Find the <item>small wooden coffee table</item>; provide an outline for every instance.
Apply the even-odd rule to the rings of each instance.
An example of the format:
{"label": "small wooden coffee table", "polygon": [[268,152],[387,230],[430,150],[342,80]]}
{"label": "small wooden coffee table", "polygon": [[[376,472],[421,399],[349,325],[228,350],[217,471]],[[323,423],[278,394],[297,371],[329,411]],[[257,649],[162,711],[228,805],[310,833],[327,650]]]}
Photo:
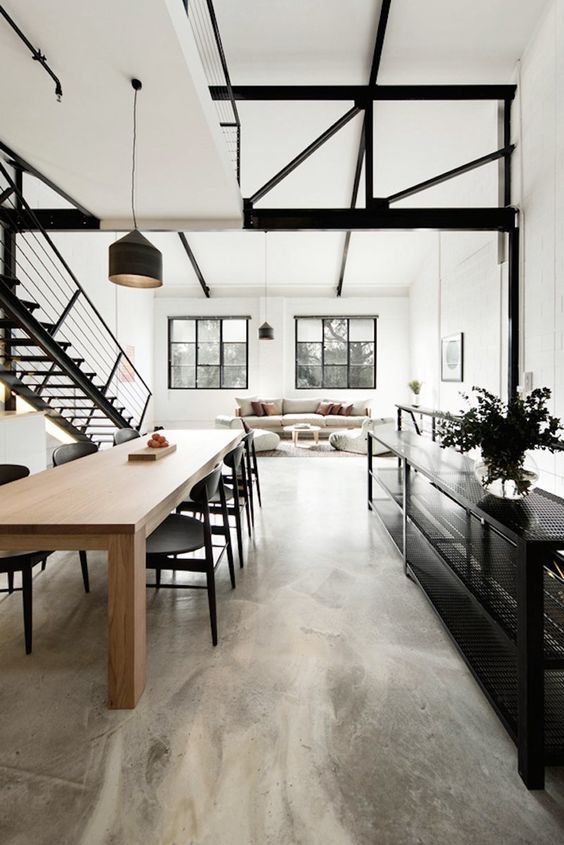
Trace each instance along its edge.
{"label": "small wooden coffee table", "polygon": [[299,447],[299,435],[305,433],[313,435],[314,444],[319,444],[319,433],[321,430],[321,426],[309,425],[306,427],[293,425],[291,426],[285,426],[284,431],[292,433],[292,442],[295,447]]}

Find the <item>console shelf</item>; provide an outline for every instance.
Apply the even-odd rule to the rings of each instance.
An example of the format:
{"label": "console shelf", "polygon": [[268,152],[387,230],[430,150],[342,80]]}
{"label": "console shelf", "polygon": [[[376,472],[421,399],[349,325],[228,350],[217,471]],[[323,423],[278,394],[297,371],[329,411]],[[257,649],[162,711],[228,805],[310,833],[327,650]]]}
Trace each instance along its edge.
{"label": "console shelf", "polygon": [[[368,501],[370,509],[380,517],[404,560],[405,571],[423,591],[518,748],[520,774],[529,788],[543,788],[545,765],[564,764],[564,582],[546,567],[557,549],[564,548],[564,501],[547,493],[537,491],[521,502],[505,502],[486,494],[474,477],[472,461],[452,450],[443,450],[435,443],[408,431],[382,434],[369,434],[398,457],[398,467],[374,469],[371,444],[368,449]],[[385,494],[385,499],[374,496],[375,482]]]}

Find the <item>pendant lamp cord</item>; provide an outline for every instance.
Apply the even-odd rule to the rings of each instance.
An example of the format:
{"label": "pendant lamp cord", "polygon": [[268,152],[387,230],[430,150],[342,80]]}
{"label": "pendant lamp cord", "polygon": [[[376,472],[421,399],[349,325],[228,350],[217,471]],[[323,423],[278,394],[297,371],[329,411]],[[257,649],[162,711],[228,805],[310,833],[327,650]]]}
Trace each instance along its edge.
{"label": "pendant lamp cord", "polygon": [[136,160],[136,147],[137,125],[137,97],[138,91],[136,88],[134,91],[133,116],[133,134],[132,157],[132,170],[131,193],[131,202],[133,222],[134,224],[134,229],[137,230],[137,223],[135,211],[135,182]]}

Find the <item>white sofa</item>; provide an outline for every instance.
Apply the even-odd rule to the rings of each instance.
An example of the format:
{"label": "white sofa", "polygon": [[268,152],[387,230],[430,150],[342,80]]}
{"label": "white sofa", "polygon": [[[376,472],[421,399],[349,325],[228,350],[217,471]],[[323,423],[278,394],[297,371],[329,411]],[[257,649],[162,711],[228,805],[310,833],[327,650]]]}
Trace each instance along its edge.
{"label": "white sofa", "polygon": [[[321,427],[321,434],[350,429],[361,429],[364,422],[370,418],[369,400],[353,400],[353,407],[350,416],[332,415],[324,416],[315,412],[321,401],[331,401],[344,404],[351,401],[334,397],[322,400],[321,398],[308,398],[288,399],[284,398],[264,399],[254,396],[236,398],[237,407],[234,415],[221,415],[216,418],[216,427],[240,428],[242,417],[251,428],[273,431],[279,433],[283,431],[284,427],[300,423],[306,423]],[[252,412],[251,401],[275,403],[280,409],[281,413],[271,416],[257,416]]]}

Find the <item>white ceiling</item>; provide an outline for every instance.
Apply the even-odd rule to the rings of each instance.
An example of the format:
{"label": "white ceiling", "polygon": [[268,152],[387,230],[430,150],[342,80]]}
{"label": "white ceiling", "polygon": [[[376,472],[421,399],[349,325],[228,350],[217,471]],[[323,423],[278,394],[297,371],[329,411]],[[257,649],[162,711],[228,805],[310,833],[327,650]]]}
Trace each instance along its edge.
{"label": "white ceiling", "polygon": [[137,0],[98,0],[89,3],[66,0],[25,0],[6,0],[5,7],[35,45],[40,47],[63,86],[62,103],[56,103],[53,83],[3,19],[0,23],[0,138],[111,227],[118,221],[130,226],[130,189],[133,92],[129,81],[134,75],[144,82],[138,100],[137,212],[144,225],[166,228],[240,225],[241,197],[225,147],[181,0]]}
{"label": "white ceiling", "polygon": [[[139,104],[151,115],[140,120],[139,175],[139,214],[149,228],[155,217],[185,231],[213,295],[260,294],[264,283],[264,234],[249,232],[203,232],[201,218],[213,219],[206,228],[221,228],[222,218],[236,219],[240,200],[218,134],[213,106],[203,91],[202,69],[195,64],[180,0],[155,3],[150,0],[103,0],[89,5],[63,0],[28,0],[25,5],[12,0],[7,4],[30,32],[41,32],[42,45],[62,79],[66,95],[57,106],[50,81],[12,39],[7,56],[31,95],[23,105],[20,86],[0,72],[0,103],[9,142],[85,204],[111,218],[127,213],[129,166],[130,91],[127,81],[134,72],[146,83]],[[365,83],[368,78],[381,0],[213,0],[233,84],[326,84]],[[393,0],[378,82],[388,84],[507,82],[548,0]],[[489,152],[497,147],[495,103],[378,102],[375,107],[375,194],[385,196]],[[242,130],[242,194],[249,196],[349,108],[351,103],[298,103],[239,102]],[[345,296],[406,290],[437,238],[435,233],[365,232],[352,234],[344,290]],[[260,206],[318,207],[349,206],[361,124],[358,116],[262,200]],[[269,290],[275,294],[332,295],[337,284],[344,237],[342,233],[270,233],[268,237]],[[497,164],[492,165],[404,201],[402,205],[494,205],[497,200]],[[176,234],[151,234],[164,256],[165,286],[157,295],[203,295]],[[0,51],[8,47],[7,33],[0,29]],[[182,214],[201,219],[181,222]]]}

